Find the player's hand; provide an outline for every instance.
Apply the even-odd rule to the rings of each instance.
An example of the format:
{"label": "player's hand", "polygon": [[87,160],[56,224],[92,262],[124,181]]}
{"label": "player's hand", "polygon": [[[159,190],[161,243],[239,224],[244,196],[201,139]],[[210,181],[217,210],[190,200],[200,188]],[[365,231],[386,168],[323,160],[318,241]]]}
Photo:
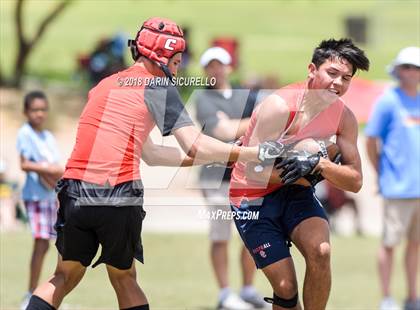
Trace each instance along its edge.
{"label": "player's hand", "polygon": [[281,172],[280,177],[285,185],[294,183],[300,178],[305,176],[313,172],[320,160],[320,154],[310,154],[303,152],[294,151],[291,155],[290,153],[287,158],[283,160],[274,167],[277,169],[283,169],[282,174]]}
{"label": "player's hand", "polygon": [[[311,185],[312,186],[314,186],[325,179],[319,171],[316,172],[311,174],[309,174],[304,177]],[[338,165],[340,165],[342,156],[340,152],[333,158],[332,162]]]}
{"label": "player's hand", "polygon": [[268,141],[261,143],[259,146],[258,154],[258,158],[260,161],[260,165],[266,166],[274,163],[275,160],[280,157],[286,152],[286,148],[284,144],[274,141]]}

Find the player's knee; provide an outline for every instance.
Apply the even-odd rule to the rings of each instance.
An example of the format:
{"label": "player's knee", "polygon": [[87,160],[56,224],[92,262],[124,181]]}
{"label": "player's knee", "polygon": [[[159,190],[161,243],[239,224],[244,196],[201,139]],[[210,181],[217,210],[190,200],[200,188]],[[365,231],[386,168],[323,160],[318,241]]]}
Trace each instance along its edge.
{"label": "player's knee", "polygon": [[309,254],[307,258],[307,260],[311,263],[320,264],[329,263],[331,254],[331,248],[329,243],[327,242],[323,242],[319,244],[317,244],[312,246],[308,252]]}
{"label": "player's knee", "polygon": [[134,277],[128,276],[126,277],[120,277],[112,279],[111,278],[111,283],[114,289],[117,293],[120,292],[127,292],[131,291],[135,288],[138,287],[138,284]]}
{"label": "player's knee", "polygon": [[276,295],[282,298],[287,299],[291,298],[296,295],[296,294],[298,290],[296,281],[291,280],[287,279],[284,279],[280,281],[274,286],[273,285],[273,289]]}
{"label": "player's knee", "polygon": [[70,276],[64,270],[58,269],[54,272],[54,273],[52,281],[56,287],[65,287],[69,286],[68,281],[69,283]]}
{"label": "player's knee", "polygon": [[54,273],[54,277],[53,281],[56,285],[57,286],[63,287],[64,291],[69,291],[76,286],[80,279],[79,274],[76,273],[72,271],[70,271],[63,269],[58,268]]}
{"label": "player's knee", "polygon": [[329,261],[330,260],[331,252],[331,247],[329,243],[328,242],[324,242],[319,245],[318,254],[318,256],[324,259]]}
{"label": "player's knee", "polygon": [[131,270],[121,272],[113,273],[109,273],[109,277],[112,284],[115,289],[121,289],[128,288],[132,286],[137,283],[136,280],[136,273]]}

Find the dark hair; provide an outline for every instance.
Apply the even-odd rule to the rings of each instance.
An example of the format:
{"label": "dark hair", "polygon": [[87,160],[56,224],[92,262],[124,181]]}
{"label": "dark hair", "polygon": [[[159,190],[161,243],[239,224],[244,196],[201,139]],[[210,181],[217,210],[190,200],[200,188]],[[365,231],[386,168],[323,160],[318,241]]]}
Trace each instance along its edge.
{"label": "dark hair", "polygon": [[318,69],[327,59],[335,59],[333,58],[343,59],[347,60],[353,66],[353,71],[352,75],[354,75],[358,69],[368,71],[370,63],[363,50],[354,45],[351,39],[344,38],[337,40],[334,39],[323,40],[319,45],[313,52],[312,61]]}
{"label": "dark hair", "polygon": [[44,92],[40,91],[32,91],[28,93],[27,93],[24,98],[24,110],[25,112],[28,111],[33,100],[37,99],[41,99],[48,103],[47,97],[46,96]]}

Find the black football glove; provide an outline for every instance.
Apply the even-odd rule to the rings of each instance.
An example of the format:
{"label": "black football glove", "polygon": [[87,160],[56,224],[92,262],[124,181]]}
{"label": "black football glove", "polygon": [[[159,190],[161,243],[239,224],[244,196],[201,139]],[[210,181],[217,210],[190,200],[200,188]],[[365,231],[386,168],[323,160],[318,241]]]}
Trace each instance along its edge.
{"label": "black football glove", "polygon": [[322,155],[321,153],[314,154],[310,154],[306,152],[298,151],[292,151],[294,152],[289,152],[288,157],[275,166],[276,169],[284,169],[280,176],[280,177],[285,185],[291,184],[295,182],[300,178],[310,174],[318,164]]}
{"label": "black football glove", "polygon": [[260,160],[260,165],[265,166],[267,166],[274,163],[277,158],[282,157],[282,156],[287,150],[286,146],[284,144],[274,141],[267,141],[260,144],[259,147],[258,159]]}
{"label": "black football glove", "polygon": [[[325,179],[319,171],[316,172],[312,174],[309,174],[303,177],[312,185],[310,186],[314,186],[320,182]],[[339,153],[333,158],[332,162],[339,165],[340,163],[341,165],[341,157],[342,157],[341,153]]]}

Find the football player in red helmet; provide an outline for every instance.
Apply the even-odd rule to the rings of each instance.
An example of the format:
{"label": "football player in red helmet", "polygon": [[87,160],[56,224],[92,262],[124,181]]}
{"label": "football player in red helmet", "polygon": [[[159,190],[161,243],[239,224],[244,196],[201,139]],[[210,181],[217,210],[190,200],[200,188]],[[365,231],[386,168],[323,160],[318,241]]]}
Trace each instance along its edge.
{"label": "football player in red helmet", "polygon": [[[160,18],[151,18],[145,22],[134,40],[130,40],[129,44],[135,63],[127,69],[107,77],[90,90],[88,101],[80,117],[75,146],[69,159],[62,179],[58,183],[56,188],[60,205],[56,224],[57,236],[56,245],[59,255],[56,271],[50,279],[35,290],[26,309],[57,309],[64,298],[80,281],[95,256],[100,244],[102,248],[100,257],[92,267],[105,262],[111,283],[116,293],[120,309],[148,310],[149,306],[145,295],[136,281],[135,258],[143,263],[143,249],[140,236],[145,213],[142,207],[143,189],[140,171],[140,159],[151,165],[192,165],[194,157],[203,163],[215,161],[236,161],[240,154],[242,160],[260,162],[272,160],[280,153],[275,144],[262,142],[259,146],[241,147],[224,143],[203,134],[192,122],[173,83],[162,83],[162,79],[171,79],[176,75],[185,46],[182,30],[171,20]],[[182,149],[155,145],[149,138],[149,134],[156,125],[164,136],[174,135]]]}

